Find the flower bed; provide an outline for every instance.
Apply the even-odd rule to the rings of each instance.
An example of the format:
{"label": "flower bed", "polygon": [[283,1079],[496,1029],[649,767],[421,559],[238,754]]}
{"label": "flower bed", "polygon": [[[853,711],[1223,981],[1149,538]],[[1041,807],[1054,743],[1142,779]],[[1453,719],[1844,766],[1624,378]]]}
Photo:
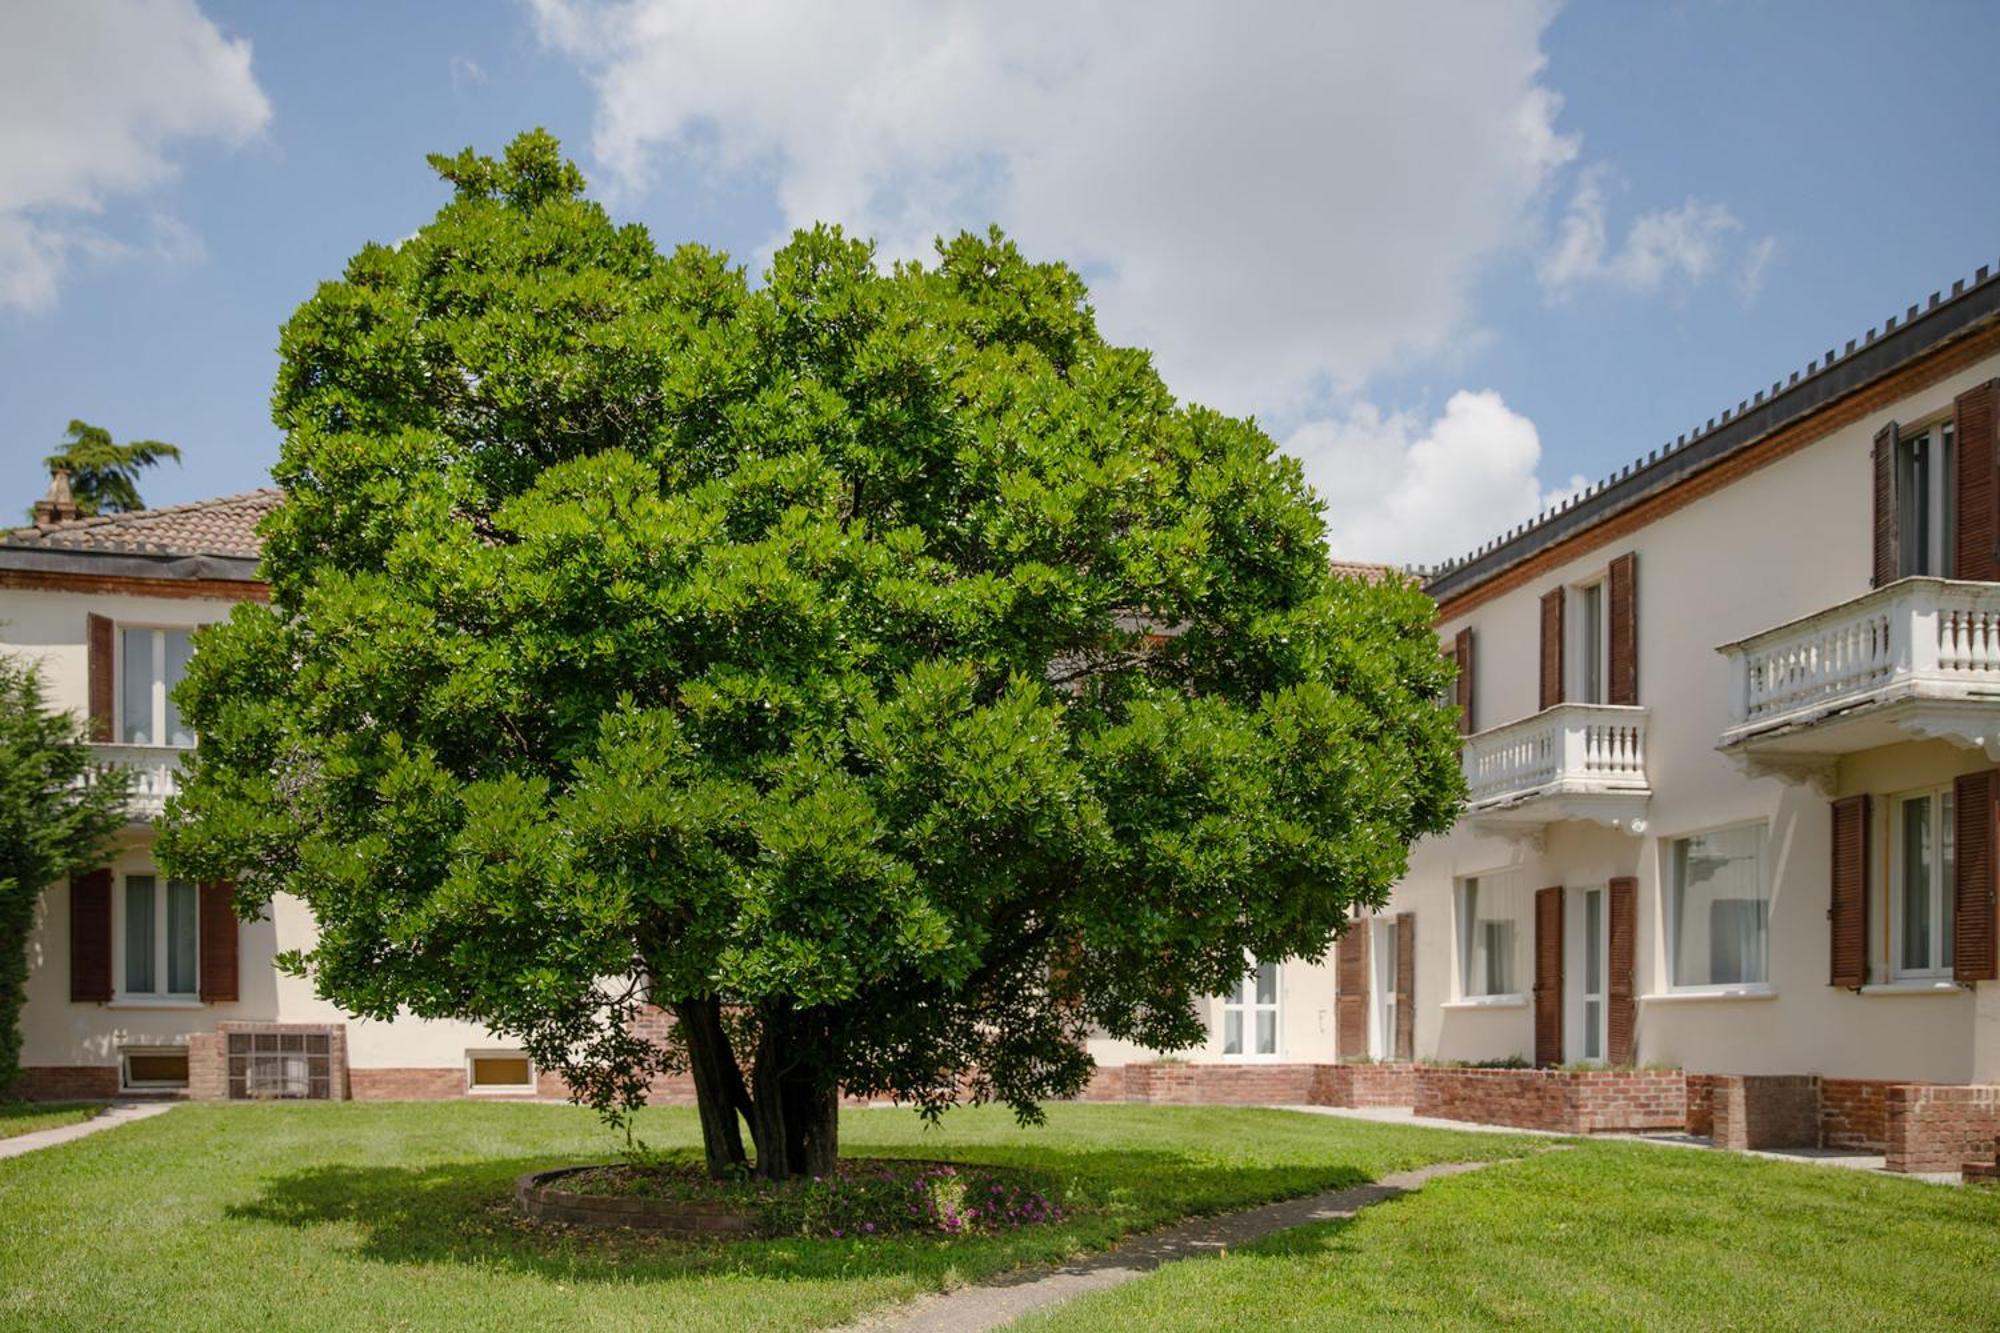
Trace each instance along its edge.
{"label": "flower bed", "polygon": [[576,1225],[626,1227],[693,1236],[746,1235],[854,1238],[920,1233],[954,1236],[989,1235],[1061,1220],[1064,1212],[1037,1177],[1011,1168],[894,1159],[846,1159],[832,1176],[775,1183],[753,1179],[715,1181],[696,1162],[626,1163],[563,1168],[520,1177],[515,1190],[517,1207],[532,1220]]}

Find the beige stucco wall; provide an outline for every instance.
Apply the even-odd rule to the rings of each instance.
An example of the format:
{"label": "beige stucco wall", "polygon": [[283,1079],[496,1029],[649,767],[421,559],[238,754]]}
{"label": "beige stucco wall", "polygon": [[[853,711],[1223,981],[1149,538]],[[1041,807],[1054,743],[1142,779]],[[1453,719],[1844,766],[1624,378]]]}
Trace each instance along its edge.
{"label": "beige stucco wall", "polygon": [[[2000,983],[1922,993],[1854,993],[1827,985],[1831,816],[1826,798],[1809,787],[1745,776],[1714,747],[1728,717],[1728,666],[1716,647],[1864,594],[1871,578],[1872,436],[1890,418],[1906,426],[1948,411],[1955,395],[2000,373],[1995,357],[1821,439],[1438,627],[1446,645],[1467,624],[1475,630],[1476,725],[1483,730],[1529,716],[1539,707],[1539,598],[1554,587],[1592,582],[1624,551],[1637,551],[1640,699],[1650,710],[1647,767],[1653,793],[1643,835],[1576,821],[1550,825],[1541,847],[1460,827],[1416,846],[1388,910],[1417,913],[1415,1053],[1421,1058],[1478,1060],[1532,1054],[1532,1013],[1527,1004],[1478,1008],[1459,1004],[1452,889],[1458,877],[1506,871],[1528,885],[1602,886],[1614,875],[1638,880],[1638,1059],[1706,1072],[1777,1073],[1948,1081],[2000,1079]],[[1667,971],[1661,859],[1674,838],[1746,822],[1766,824],[1765,868],[1771,891],[1769,997],[1696,999],[1672,993]],[[1988,765],[1982,754],[1939,741],[1912,741],[1844,758],[1837,793],[1892,793],[1935,784]],[[1284,971],[1288,1060],[1326,1060],[1335,1055],[1330,1012],[1324,1029],[1292,1019],[1332,1005],[1331,965],[1293,963]],[[1877,955],[1887,955],[1880,874],[1869,925]],[[1091,1047],[1101,1063],[1119,1063],[1135,1054],[1106,1043]],[[1875,857],[1887,860],[1883,802],[1877,801]],[[1533,939],[1525,904],[1515,927],[1521,941]],[[1220,1047],[1212,1035],[1208,1049],[1183,1055],[1211,1059]],[[1525,962],[1517,967],[1520,990],[1532,984]]]}

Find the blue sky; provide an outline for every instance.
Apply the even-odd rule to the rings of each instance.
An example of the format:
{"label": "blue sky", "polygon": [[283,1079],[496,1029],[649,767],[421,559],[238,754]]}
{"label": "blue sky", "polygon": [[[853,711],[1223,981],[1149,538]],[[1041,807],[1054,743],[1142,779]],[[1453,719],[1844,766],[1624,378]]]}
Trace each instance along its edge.
{"label": "blue sky", "polygon": [[886,254],[916,253],[938,228],[1001,221],[1036,254],[1071,259],[1090,276],[1106,330],[1153,347],[1176,389],[1261,418],[1325,494],[1339,554],[1437,560],[1521,519],[1570,485],[1617,467],[2000,254],[2000,94],[1990,73],[2000,9],[1975,3],[1355,6],[965,7],[882,0],[813,9],[745,3],[318,5],[86,0],[0,12],[0,149],[0,478],[20,506],[42,490],[39,463],[71,416],[182,445],[187,461],[146,481],[148,499],[168,503],[260,485],[280,443],[266,411],[279,324],[364,241],[408,235],[443,199],[423,153],[499,145],[538,123],[562,136],[616,215],[645,222],[662,245],[698,238],[756,265],[792,222],[822,215],[881,238]]}

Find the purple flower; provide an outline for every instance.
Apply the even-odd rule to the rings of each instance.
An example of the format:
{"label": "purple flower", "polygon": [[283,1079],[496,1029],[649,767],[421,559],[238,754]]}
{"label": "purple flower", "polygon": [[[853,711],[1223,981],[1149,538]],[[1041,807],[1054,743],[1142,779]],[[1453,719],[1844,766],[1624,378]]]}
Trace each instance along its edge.
{"label": "purple flower", "polygon": [[864,1231],[872,1235],[875,1231],[877,1227],[871,1222],[864,1224]]}

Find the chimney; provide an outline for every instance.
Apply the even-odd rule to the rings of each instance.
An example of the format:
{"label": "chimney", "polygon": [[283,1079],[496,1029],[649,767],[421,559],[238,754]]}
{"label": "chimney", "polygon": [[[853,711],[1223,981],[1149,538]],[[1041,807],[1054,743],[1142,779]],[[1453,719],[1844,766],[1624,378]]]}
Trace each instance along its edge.
{"label": "chimney", "polygon": [[62,468],[52,470],[51,482],[47,495],[33,505],[33,519],[37,529],[46,530],[60,523],[78,518],[81,511],[70,490],[68,471]]}

